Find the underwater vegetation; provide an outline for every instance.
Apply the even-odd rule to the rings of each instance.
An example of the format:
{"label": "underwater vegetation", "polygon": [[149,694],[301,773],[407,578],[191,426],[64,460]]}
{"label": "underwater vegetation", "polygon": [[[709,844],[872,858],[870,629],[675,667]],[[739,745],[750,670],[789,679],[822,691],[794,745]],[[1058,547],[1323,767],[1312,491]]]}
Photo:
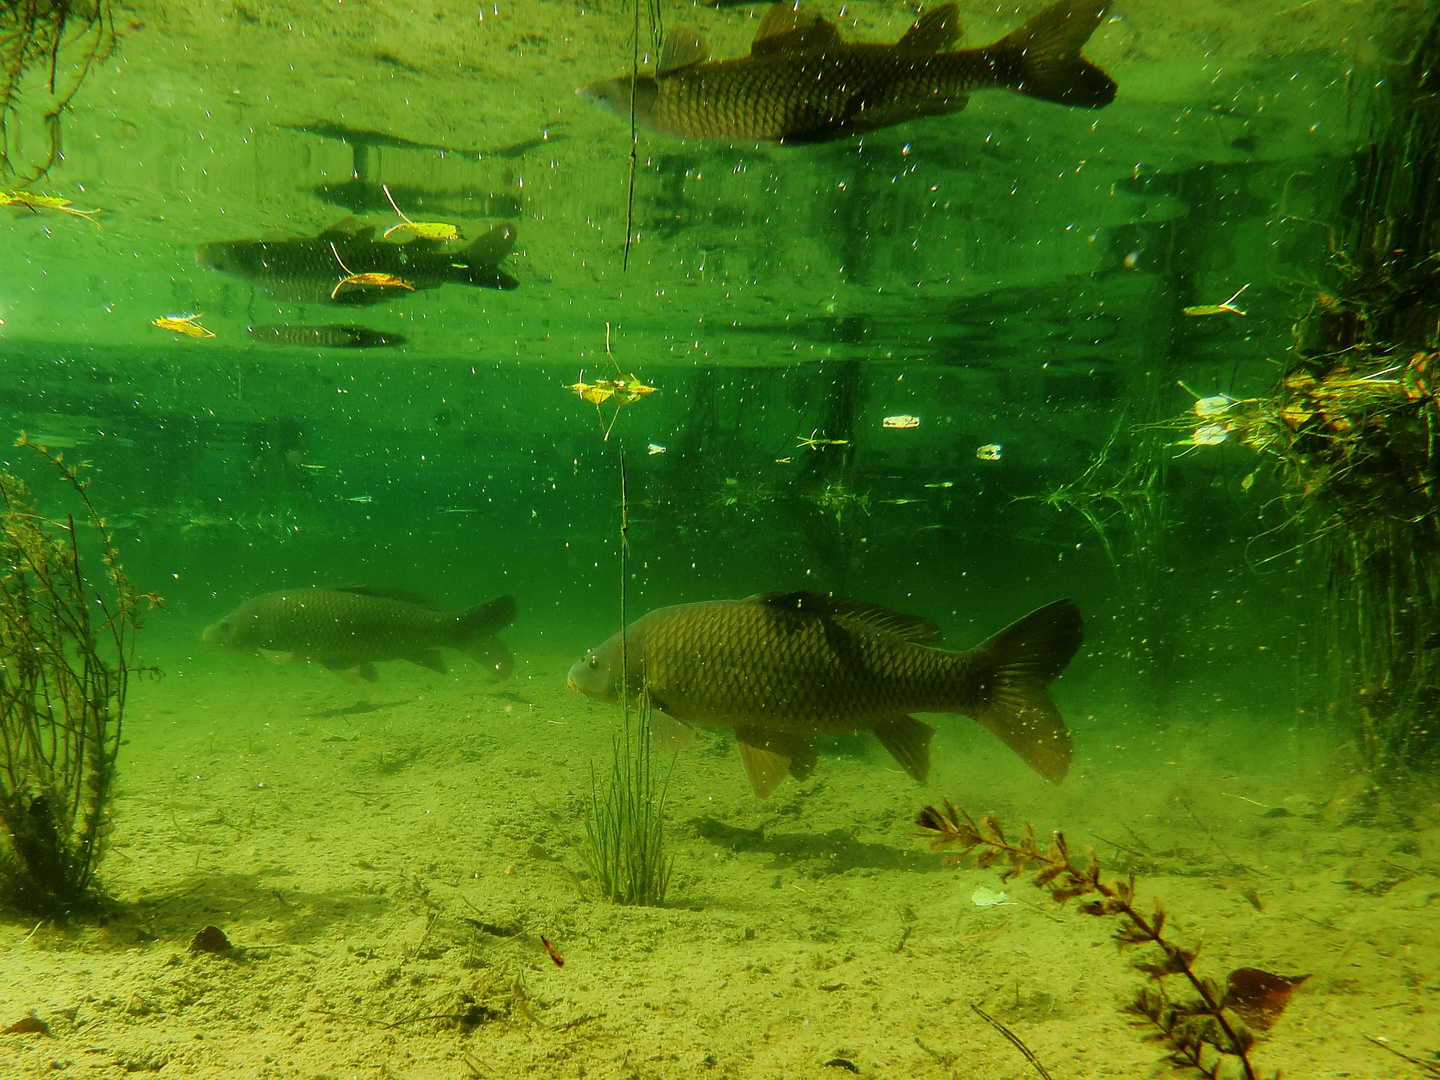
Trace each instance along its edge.
{"label": "underwater vegetation", "polygon": [[1238,442],[1270,459],[1282,481],[1283,493],[1269,510],[1281,519],[1258,539],[1283,541],[1267,561],[1315,544],[1323,557],[1327,584],[1327,650],[1338,717],[1356,729],[1368,766],[1379,774],[1440,767],[1440,626],[1434,615],[1440,598],[1440,479],[1434,438],[1440,415],[1440,139],[1440,22],[1432,22],[1410,64],[1397,67],[1381,110],[1390,121],[1360,154],[1341,229],[1327,227],[1337,287],[1320,291],[1294,331],[1296,343],[1277,386],[1265,397],[1240,400],[1223,395],[1196,398],[1194,413],[1182,422],[1194,447]]}
{"label": "underwater vegetation", "polygon": [[[640,691],[633,726],[626,666],[622,663],[619,690],[623,714],[623,733],[613,736],[611,772],[602,792],[591,766],[591,790],[585,818],[586,841],[581,854],[599,896],[617,904],[656,906],[664,903],[674,859],[665,851],[665,812],[669,775],[660,781],[653,768],[652,705],[642,670],[638,680]],[[620,621],[623,630],[627,611],[629,504],[624,453],[619,456],[621,496],[621,564]],[[558,966],[562,963],[547,941],[545,946]]]}
{"label": "underwater vegetation", "polygon": [[99,588],[84,578],[74,517],[54,523],[40,515],[25,485],[7,472],[0,472],[0,749],[0,900],[27,912],[58,919],[95,905],[99,899],[95,878],[111,823],[111,803],[129,679],[136,671],[134,649],[140,602],[159,603],[158,596],[136,594],[121,566],[108,529],[91,504],[77,469],[42,451],[79,496],[100,542],[106,585]]}
{"label": "underwater vegetation", "polygon": [[633,723],[627,708],[623,734],[614,735],[610,776],[600,785],[592,765],[590,798],[584,818],[586,842],[581,854],[596,892],[603,899],[622,905],[658,906],[665,901],[674,858],[665,849],[665,811],[669,776],[656,774],[650,726],[652,711],[648,696],[643,695]]}
{"label": "underwater vegetation", "polygon": [[[0,176],[23,174],[28,183],[44,176],[62,156],[61,118],[93,67],[111,53],[116,41],[113,13],[107,0],[0,0]],[[28,165],[17,160],[18,132],[23,97],[43,84],[46,97],[39,117],[46,130],[47,154],[42,163]]]}
{"label": "underwater vegetation", "polygon": [[[1121,949],[1153,946],[1152,958],[1135,961],[1134,966],[1151,977],[1127,1009],[1148,1021],[1172,1048],[1171,1062],[1214,1078],[1229,1062],[1245,1080],[1255,1080],[1258,1075],[1249,1055],[1257,1039],[1251,1028],[1266,1032],[1282,1014],[1294,989],[1310,976],[1282,976],[1250,967],[1230,971],[1223,991],[1215,980],[1199,975],[1193,966],[1200,946],[1187,950],[1166,934],[1167,913],[1157,898],[1148,915],[1139,910],[1136,876],[1103,882],[1098,855],[1087,845],[1084,849],[1084,866],[1076,865],[1063,832],[1056,830],[1052,841],[1043,852],[1028,821],[1018,841],[1007,840],[999,820],[988,814],[977,821],[946,799],[943,810],[926,805],[914,822],[934,852],[956,847],[960,852],[946,860],[951,864],[971,855],[979,868],[1008,863],[1001,879],[1011,881],[1034,870],[1030,882],[1060,904],[1083,897],[1095,897],[1079,905],[1081,914],[1118,917],[1121,923],[1114,938]],[[1166,979],[1174,977],[1184,981],[1193,996],[1175,998],[1167,989]],[[1033,1063],[1033,1055],[1009,1033],[1000,1028]]]}

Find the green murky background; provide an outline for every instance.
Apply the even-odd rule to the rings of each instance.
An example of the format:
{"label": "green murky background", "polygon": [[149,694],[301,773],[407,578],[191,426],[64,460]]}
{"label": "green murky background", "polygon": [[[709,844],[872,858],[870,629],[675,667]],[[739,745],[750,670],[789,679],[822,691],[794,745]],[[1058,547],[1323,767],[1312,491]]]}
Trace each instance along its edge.
{"label": "green murky background", "polygon": [[[264,681],[199,644],[200,628],[253,594],[279,587],[359,582],[421,591],[450,607],[513,591],[521,614],[507,638],[532,680],[614,631],[618,602],[619,452],[627,454],[631,524],[630,610],[803,586],[935,616],[958,648],[1053,597],[1071,595],[1087,616],[1087,646],[1055,687],[1087,773],[1195,731],[1230,762],[1255,749],[1338,745],[1318,683],[1320,594],[1302,554],[1261,519],[1277,483],[1246,449],[1184,445],[1192,394],[1256,395],[1272,385],[1298,320],[1327,279],[1328,237],[1388,63],[1408,56],[1425,4],[1118,3],[1086,51],[1119,82],[1119,99],[1103,112],[1073,111],[1000,92],[975,93],[966,112],[811,148],[684,142],[641,133],[630,269],[623,269],[629,131],[572,94],[579,84],[626,69],[631,11],[616,3],[227,3],[117,7],[118,48],[94,70],[63,121],[65,158],[35,188],[99,210],[102,228],[59,214],[0,209],[0,415],[9,429],[94,464],[93,489],[137,586],[167,598],[142,635],[142,653],[173,673]],[[355,180],[388,184],[415,220],[451,220],[472,238],[502,220],[517,225],[513,293],[450,285],[355,309],[289,303],[196,263],[194,247],[213,240],[312,234],[350,213]],[[406,346],[369,350],[275,347],[250,340],[249,324],[349,322],[407,336]],[[622,412],[606,442],[601,417],[564,386],[603,371],[608,324],[614,361],[660,391]],[[663,7],[663,25],[705,28],[720,58],[745,51],[762,8]],[[893,41],[914,18],[904,6],[861,1],[843,9],[847,37]],[[457,149],[364,148],[297,129],[324,121]],[[1035,5],[962,9],[967,45],[998,38]],[[182,338],[150,326],[153,318],[199,311],[214,340]],[[1186,317],[1184,306],[1219,302],[1247,283],[1242,316]],[[24,451],[0,454],[46,496],[58,495]],[[17,128],[21,157],[44,155],[34,116]],[[185,682],[173,680],[145,693],[185,711]],[[390,211],[359,206],[367,223],[393,225]],[[883,417],[918,415],[913,430],[883,428]],[[805,447],[804,437],[846,439],[848,446]]]}

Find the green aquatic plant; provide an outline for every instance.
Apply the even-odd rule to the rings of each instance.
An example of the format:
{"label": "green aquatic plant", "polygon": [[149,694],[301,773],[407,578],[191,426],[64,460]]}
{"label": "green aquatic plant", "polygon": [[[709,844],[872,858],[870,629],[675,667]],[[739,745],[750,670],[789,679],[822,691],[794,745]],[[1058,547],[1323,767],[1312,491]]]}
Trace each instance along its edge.
{"label": "green aquatic plant", "polygon": [[1363,760],[1382,787],[1409,777],[1431,782],[1440,772],[1440,628],[1435,615],[1440,599],[1440,346],[1440,96],[1440,19],[1432,15],[1409,64],[1395,65],[1372,103],[1372,138],[1355,156],[1355,179],[1335,224],[1285,214],[1287,219],[1321,227],[1329,238],[1331,289],[1315,288],[1308,310],[1293,328],[1294,346],[1269,393],[1242,401],[1219,395],[1197,399],[1193,413],[1173,421],[1196,447],[1238,444],[1255,451],[1279,482],[1279,494],[1260,509],[1261,530],[1249,541],[1257,564],[1283,561],[1317,569],[1324,594],[1323,633],[1317,635],[1330,711],[1354,732]]}
{"label": "green aquatic plant", "polygon": [[158,597],[137,595],[120,564],[109,531],[89,500],[77,468],[37,447],[78,495],[99,542],[106,584],[99,587],[85,578],[74,516],[62,522],[46,520],[37,510],[26,485],[7,472],[0,472],[0,901],[26,912],[59,919],[95,906],[99,898],[95,878],[111,823],[111,803],[129,678],[138,671],[133,654],[140,602],[159,603]]}
{"label": "green aquatic plant", "polygon": [[[1019,840],[1008,841],[998,819],[988,814],[976,820],[946,800],[943,809],[925,805],[914,821],[932,851],[959,849],[946,863],[956,863],[970,855],[980,869],[1004,863],[1003,881],[1013,880],[1033,871],[1030,882],[1059,903],[1090,896],[1077,910],[1090,916],[1118,916],[1121,925],[1114,936],[1121,949],[1152,946],[1151,957],[1136,961],[1134,967],[1150,976],[1126,1011],[1156,1028],[1156,1037],[1170,1044],[1172,1062],[1212,1078],[1237,1072],[1245,1080],[1256,1080],[1258,1075],[1249,1055],[1256,1039],[1251,1029],[1268,1030],[1286,1007],[1293,989],[1310,976],[1286,977],[1250,967],[1230,971],[1225,987],[1197,973],[1193,965],[1200,947],[1185,949],[1166,933],[1167,913],[1157,898],[1147,914],[1139,909],[1136,879],[1103,881],[1097,853],[1086,845],[1083,866],[1075,862],[1063,833],[1055,830],[1051,843],[1042,851],[1028,821]],[[1166,980],[1180,978],[1189,986],[1189,996],[1172,997]]]}
{"label": "green aquatic plant", "polygon": [[620,455],[621,501],[621,590],[620,597],[621,655],[619,695],[623,713],[623,732],[613,736],[610,776],[602,787],[591,764],[591,792],[585,818],[586,841],[582,856],[597,892],[603,898],[617,904],[651,906],[663,904],[668,888],[674,858],[665,851],[665,807],[668,791],[668,773],[663,779],[656,773],[651,734],[651,702],[642,687],[638,707],[632,715],[626,642],[628,551],[628,488],[623,451]]}
{"label": "green aquatic plant", "polygon": [[[62,157],[61,120],[92,68],[105,60],[116,43],[115,21],[108,0],[0,0],[0,176],[24,174],[23,183],[30,183],[44,176]],[[47,151],[44,162],[26,167],[16,166],[17,124],[21,117],[22,95],[43,91],[37,114],[46,131]]]}
{"label": "green aquatic plant", "polygon": [[663,776],[657,771],[650,731],[651,711],[648,698],[642,694],[640,704],[632,715],[627,709],[623,732],[613,736],[610,776],[600,784],[592,765],[590,798],[585,819],[586,841],[583,858],[597,895],[616,904],[659,907],[666,897],[674,858],[665,851],[665,807],[668,790],[668,774]]}

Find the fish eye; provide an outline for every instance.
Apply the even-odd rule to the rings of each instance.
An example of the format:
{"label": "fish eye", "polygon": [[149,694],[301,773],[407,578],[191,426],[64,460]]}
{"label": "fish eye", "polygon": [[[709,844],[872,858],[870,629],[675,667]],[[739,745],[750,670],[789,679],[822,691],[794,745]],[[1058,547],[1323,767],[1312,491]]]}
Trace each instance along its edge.
{"label": "fish eye", "polygon": [[587,665],[589,669],[594,670],[598,668],[598,657],[593,653],[587,656]]}
{"label": "fish eye", "polygon": [[219,624],[219,628],[222,633],[229,633],[231,629],[230,625],[227,621],[223,621]]}

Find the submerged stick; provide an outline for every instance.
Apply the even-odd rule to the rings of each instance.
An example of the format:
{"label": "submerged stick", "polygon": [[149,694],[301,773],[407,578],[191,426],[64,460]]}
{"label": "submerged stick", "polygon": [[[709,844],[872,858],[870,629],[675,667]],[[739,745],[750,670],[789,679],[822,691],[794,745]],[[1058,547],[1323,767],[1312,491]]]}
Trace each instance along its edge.
{"label": "submerged stick", "polygon": [[1025,1043],[1005,1025],[995,1019],[975,1004],[971,1003],[971,1009],[1013,1044],[1045,1080],[1054,1080],[1043,1065]]}
{"label": "submerged stick", "polygon": [[[640,0],[634,0],[634,18],[632,46],[632,78],[630,94],[630,147],[628,159],[629,168],[625,241],[622,262],[622,271],[628,271],[628,259],[632,242],[633,228],[635,182],[638,160],[638,138],[636,104],[636,95],[638,82],[639,50]],[[624,468],[622,454],[622,490]]]}

